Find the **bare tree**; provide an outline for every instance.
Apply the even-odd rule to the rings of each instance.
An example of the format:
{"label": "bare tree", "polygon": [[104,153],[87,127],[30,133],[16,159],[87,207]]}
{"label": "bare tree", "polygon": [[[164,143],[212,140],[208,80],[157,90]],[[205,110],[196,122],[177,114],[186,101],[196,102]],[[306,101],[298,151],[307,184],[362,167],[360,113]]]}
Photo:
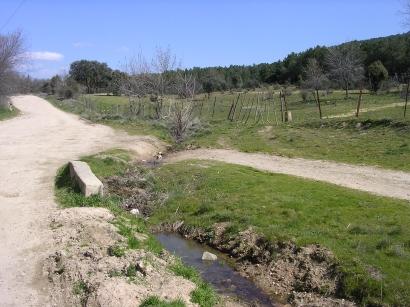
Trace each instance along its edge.
{"label": "bare tree", "polygon": [[176,142],[182,142],[185,138],[187,134],[188,130],[193,124],[193,115],[194,99],[196,94],[197,84],[195,77],[193,75],[182,73],[178,73],[176,83],[177,83],[178,95],[183,99],[177,99],[169,98],[169,110],[167,118],[170,132]]}
{"label": "bare tree", "polygon": [[322,119],[322,115],[321,104],[320,100],[319,91],[324,89],[327,85],[329,81],[322,68],[316,59],[313,58],[309,60],[304,72],[305,74],[305,80],[303,84],[306,88],[309,88],[315,91],[315,96],[319,112],[320,119]]}
{"label": "bare tree", "polygon": [[176,142],[182,142],[186,137],[189,129],[193,124],[194,99],[199,87],[195,77],[178,68],[176,57],[171,53],[170,49],[164,49],[158,48],[154,57],[149,61],[141,54],[127,62],[126,69],[128,73],[128,77],[123,80],[122,91],[126,93],[130,96],[137,96],[139,97],[149,95],[150,101],[154,107],[156,119],[164,121],[167,125],[172,136]]}
{"label": "bare tree", "polygon": [[123,90],[130,95],[139,96],[150,95],[150,102],[154,105],[155,115],[157,119],[160,119],[162,114],[164,98],[166,94],[175,91],[175,71],[177,67],[176,57],[172,54],[170,49],[164,49],[158,48],[154,57],[149,61],[141,54],[126,63],[126,69],[129,74],[129,78],[124,83]]}
{"label": "bare tree", "polygon": [[364,74],[364,70],[361,59],[359,50],[355,46],[351,45],[344,45],[340,47],[332,48],[328,49],[328,54],[326,60],[327,64],[330,68],[330,74],[342,87],[345,91],[347,99],[349,96],[349,89],[359,82],[363,78]]}
{"label": "bare tree", "polygon": [[15,71],[19,63],[23,60],[23,56],[24,52],[22,34],[19,32],[15,32],[8,35],[0,35],[0,104],[5,101],[5,98],[13,92],[16,77],[16,73]]}
{"label": "bare tree", "polygon": [[176,77],[176,82],[175,86],[177,93],[180,98],[192,100],[194,99],[197,91],[198,85],[196,81],[196,78],[191,74],[189,74],[179,71]]}

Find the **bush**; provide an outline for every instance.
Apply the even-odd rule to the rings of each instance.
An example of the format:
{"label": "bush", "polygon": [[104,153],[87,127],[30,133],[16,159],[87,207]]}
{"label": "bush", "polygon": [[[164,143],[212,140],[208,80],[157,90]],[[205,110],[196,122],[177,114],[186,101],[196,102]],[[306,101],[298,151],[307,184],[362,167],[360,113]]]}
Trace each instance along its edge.
{"label": "bush", "polygon": [[372,88],[373,91],[376,92],[380,89],[381,83],[386,80],[387,80],[389,75],[387,70],[381,61],[378,60],[369,65],[368,69],[369,77],[371,82]]}
{"label": "bush", "polygon": [[306,89],[302,89],[301,91],[300,89],[300,95],[302,99],[303,102],[307,102],[309,99],[309,95],[311,93],[307,90]]}

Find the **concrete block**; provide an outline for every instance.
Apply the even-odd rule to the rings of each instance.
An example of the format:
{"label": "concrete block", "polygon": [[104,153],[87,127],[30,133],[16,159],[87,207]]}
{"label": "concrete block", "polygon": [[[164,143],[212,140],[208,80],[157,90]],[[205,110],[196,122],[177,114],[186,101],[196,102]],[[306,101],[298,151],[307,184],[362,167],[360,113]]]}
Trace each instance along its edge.
{"label": "concrete block", "polygon": [[93,195],[98,195],[103,196],[103,184],[94,174],[87,163],[80,161],[70,161],[69,164],[70,175],[73,181],[74,180],[81,190],[83,195],[87,197]]}

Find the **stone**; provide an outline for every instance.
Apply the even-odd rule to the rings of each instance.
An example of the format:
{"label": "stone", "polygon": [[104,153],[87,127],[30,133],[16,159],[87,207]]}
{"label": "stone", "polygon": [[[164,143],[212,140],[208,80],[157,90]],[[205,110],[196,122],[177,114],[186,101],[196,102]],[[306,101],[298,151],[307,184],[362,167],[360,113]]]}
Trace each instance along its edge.
{"label": "stone", "polygon": [[136,267],[137,271],[138,271],[144,276],[146,276],[153,272],[153,269],[151,265],[147,264],[142,261],[140,261],[136,263]]}
{"label": "stone", "polygon": [[88,164],[84,162],[80,161],[69,161],[70,176],[76,183],[79,187],[83,195],[87,197],[94,195],[98,195],[103,196],[103,184],[95,175],[91,170]]}
{"label": "stone", "polygon": [[216,255],[209,252],[205,251],[202,256],[202,260],[211,261],[215,261],[217,260],[217,256]]}
{"label": "stone", "polygon": [[131,214],[135,215],[139,215],[140,213],[140,211],[138,209],[134,208],[135,209],[131,209],[130,212]]}

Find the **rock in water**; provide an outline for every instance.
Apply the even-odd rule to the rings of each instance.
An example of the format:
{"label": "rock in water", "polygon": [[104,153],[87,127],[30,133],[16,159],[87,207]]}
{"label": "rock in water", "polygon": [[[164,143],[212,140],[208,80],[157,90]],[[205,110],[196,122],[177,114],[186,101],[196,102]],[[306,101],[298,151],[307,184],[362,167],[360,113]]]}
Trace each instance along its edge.
{"label": "rock in water", "polygon": [[217,260],[217,256],[216,255],[209,252],[204,252],[202,256],[202,260],[211,261],[215,261]]}

